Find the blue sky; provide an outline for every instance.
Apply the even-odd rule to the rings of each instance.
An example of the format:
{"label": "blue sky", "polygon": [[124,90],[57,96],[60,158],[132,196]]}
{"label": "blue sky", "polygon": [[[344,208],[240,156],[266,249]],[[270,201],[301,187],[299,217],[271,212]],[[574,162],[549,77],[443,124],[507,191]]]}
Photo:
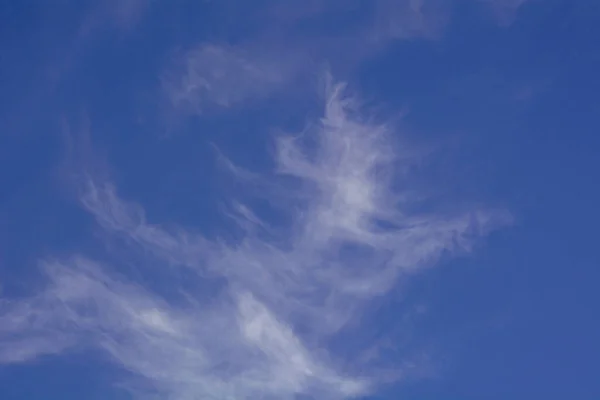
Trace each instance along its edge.
{"label": "blue sky", "polygon": [[590,0],[275,0],[171,1],[151,0],[30,1],[2,1],[0,20],[0,398],[8,400],[68,399],[283,399],[472,400],[600,398],[600,369],[597,228],[600,224],[599,137],[600,4]]}

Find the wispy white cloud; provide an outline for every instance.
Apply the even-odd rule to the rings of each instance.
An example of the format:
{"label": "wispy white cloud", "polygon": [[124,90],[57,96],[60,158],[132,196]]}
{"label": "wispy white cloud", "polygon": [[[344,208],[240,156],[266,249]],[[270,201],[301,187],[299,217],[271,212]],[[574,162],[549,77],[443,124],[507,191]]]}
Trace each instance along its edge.
{"label": "wispy white cloud", "polygon": [[[230,12],[230,25],[251,25],[250,34],[231,45],[226,42],[203,42],[175,57],[175,61],[170,63],[164,76],[162,87],[171,109],[179,112],[196,114],[234,106],[252,104],[275,95],[287,95],[290,83],[312,78],[324,64],[334,72],[345,75],[354,73],[363,63],[398,41],[435,40],[441,37],[450,23],[456,1],[438,0],[378,0],[370,2],[333,0],[299,2],[285,5],[277,1],[266,1],[248,11],[248,7],[239,7],[235,1],[222,3]],[[512,23],[519,9],[529,0],[471,0],[470,5],[485,5],[503,25]],[[310,33],[305,29],[311,27]]]}
{"label": "wispy white cloud", "polygon": [[[312,1],[284,5],[277,1],[268,1],[254,8],[251,14],[241,12],[232,14],[230,23],[243,25],[250,19],[261,26],[235,45],[213,42],[202,42],[196,47],[177,55],[164,74],[162,87],[171,107],[179,112],[196,114],[216,109],[242,105],[261,100],[276,94],[286,94],[290,84],[299,79],[310,79],[325,64],[334,71],[346,73],[355,69],[366,59],[379,52],[393,41],[420,38],[432,39],[438,36],[446,24],[449,16],[449,7],[444,6],[445,2],[430,0],[380,0],[372,2],[329,0],[320,2]],[[313,31],[306,35],[306,26],[311,26]]]}
{"label": "wispy white cloud", "polygon": [[[235,243],[210,239],[188,229],[168,230],[147,221],[141,206],[120,199],[112,184],[88,178],[81,201],[103,229],[165,265],[167,275],[181,269],[191,272],[187,288],[180,287],[181,299],[160,296],[141,281],[124,275],[117,277],[110,267],[79,256],[41,263],[50,283],[45,290],[29,298],[3,302],[0,311],[0,362],[18,362],[71,349],[94,348],[104,351],[113,362],[141,379],[135,389],[176,399],[291,399],[300,394],[317,398],[354,398],[374,389],[382,378],[377,376],[377,356],[369,359],[370,372],[352,356],[332,351],[331,341],[351,340],[363,312],[373,297],[384,295],[406,274],[434,264],[442,254],[469,250],[476,239],[511,220],[505,212],[479,209],[456,215],[414,214],[405,202],[411,202],[409,180],[394,173],[405,170],[411,161],[411,150],[395,147],[393,127],[375,122],[362,112],[356,99],[348,95],[343,85],[329,84],[323,117],[310,133],[278,138],[275,174],[255,177],[272,182],[266,186],[284,192],[300,187],[303,194],[276,207],[285,212],[289,225],[284,227],[235,200],[236,220],[242,222],[243,234]],[[214,282],[215,292],[208,297],[199,289],[208,282]],[[276,193],[273,202],[283,197]]]}
{"label": "wispy white cloud", "polygon": [[163,76],[163,88],[172,106],[187,113],[202,113],[217,106],[227,108],[252,99],[260,99],[271,94],[293,79],[295,74],[299,68],[293,57],[283,54],[278,55],[266,53],[262,54],[254,49],[223,45],[201,45],[197,48],[192,49],[175,61],[175,65]]}

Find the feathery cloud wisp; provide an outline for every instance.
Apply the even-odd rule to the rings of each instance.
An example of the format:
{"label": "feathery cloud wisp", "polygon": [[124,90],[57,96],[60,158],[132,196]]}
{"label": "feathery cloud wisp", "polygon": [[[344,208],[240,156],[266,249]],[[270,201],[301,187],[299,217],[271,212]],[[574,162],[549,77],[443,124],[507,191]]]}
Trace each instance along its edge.
{"label": "feathery cloud wisp", "polygon": [[[232,45],[220,43],[202,43],[178,55],[163,76],[162,87],[170,109],[187,114],[199,114],[246,104],[251,101],[260,101],[273,95],[286,94],[291,83],[311,75],[317,65],[326,65],[346,73],[356,69],[364,62],[398,40],[433,39],[439,38],[451,20],[453,1],[433,0],[379,0],[371,2],[327,0],[318,2],[309,1],[291,5],[273,1],[265,1],[248,16],[245,8],[233,13],[232,23],[244,24],[250,19],[258,27],[251,30],[251,34]],[[471,5],[483,4],[492,11],[501,24],[511,24],[518,11],[528,0],[472,0]],[[306,26],[310,26],[319,34],[303,35]],[[347,20],[353,23],[339,23]]]}
{"label": "feathery cloud wisp", "polygon": [[[284,6],[278,1],[267,1],[254,9],[250,17],[244,12],[233,12],[232,23],[245,24],[249,19],[261,26],[252,30],[250,34],[232,45],[221,43],[202,43],[178,55],[162,77],[162,88],[171,109],[187,114],[202,114],[208,111],[233,107],[252,101],[259,101],[276,94],[287,93],[286,88],[297,79],[305,78],[313,73],[316,65],[328,65],[335,70],[352,70],[395,40],[436,37],[448,22],[448,8],[438,1],[412,0],[382,0],[371,3],[356,1],[327,0],[319,2],[310,1]],[[305,35],[298,32],[304,32],[307,25],[312,26],[318,34]],[[270,22],[261,24],[262,19]],[[339,23],[345,20],[353,23]]]}
{"label": "feathery cloud wisp", "polygon": [[124,273],[117,277],[109,264],[96,262],[81,256],[41,263],[49,282],[45,289],[33,297],[0,302],[0,363],[13,363],[70,350],[89,348],[101,349],[116,364],[141,380],[136,389],[177,399],[294,399],[298,394],[318,398],[354,398],[371,390],[379,384],[374,361],[370,361],[373,373],[364,374],[364,367],[350,356],[331,351],[331,341],[352,338],[360,314],[374,296],[385,295],[404,274],[432,264],[445,252],[468,250],[474,239],[507,222],[506,213],[480,209],[454,216],[412,214],[399,202],[410,189],[401,187],[393,174],[408,161],[394,148],[391,127],[369,121],[341,84],[329,87],[323,118],[311,134],[313,146],[297,137],[283,137],[278,140],[275,175],[267,178],[280,183],[279,190],[288,190],[290,180],[304,192],[293,202],[278,205],[292,223],[285,227],[241,204],[235,220],[242,222],[244,234],[234,243],[212,239],[181,229],[176,233],[147,222],[141,206],[120,199],[111,183],[88,179],[81,201],[103,229],[165,265],[167,275],[179,268],[190,272],[191,286],[205,287],[208,280],[216,288],[208,298],[201,290],[181,289],[180,299],[164,296]]}
{"label": "feathery cloud wisp", "polygon": [[282,57],[277,57],[277,62],[270,54],[261,55],[249,49],[237,48],[233,46],[203,45],[189,51],[178,62],[181,66],[166,74],[163,80],[163,88],[172,106],[189,113],[202,113],[206,109],[216,106],[225,108],[233,106],[250,99],[259,99],[272,93],[293,78],[297,67],[293,62],[282,61]]}

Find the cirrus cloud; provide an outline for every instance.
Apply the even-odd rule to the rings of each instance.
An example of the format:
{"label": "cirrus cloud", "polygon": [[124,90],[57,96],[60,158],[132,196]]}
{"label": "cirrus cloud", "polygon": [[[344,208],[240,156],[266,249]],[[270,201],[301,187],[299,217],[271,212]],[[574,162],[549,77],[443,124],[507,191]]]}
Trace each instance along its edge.
{"label": "cirrus cloud", "polygon": [[[0,305],[0,363],[18,363],[44,356],[89,349],[101,350],[111,362],[132,374],[131,391],[176,399],[293,399],[300,395],[320,399],[355,398],[375,390],[384,380],[376,356],[364,362],[354,355],[337,353],[331,343],[352,340],[362,314],[376,297],[383,296],[408,275],[435,264],[443,254],[467,251],[481,236],[511,221],[504,210],[478,209],[453,215],[414,213],[406,204],[417,201],[411,194],[410,180],[395,172],[410,170],[411,151],[397,147],[392,127],[369,119],[343,84],[329,84],[323,116],[308,133],[278,138],[274,172],[254,177],[269,182],[270,192],[263,193],[285,214],[284,225],[237,199],[232,199],[234,220],[240,224],[242,234],[233,241],[212,239],[187,227],[168,229],[148,220],[141,205],[120,198],[114,184],[90,177],[84,182],[81,203],[106,233],[122,241],[131,254],[142,254],[156,261],[139,273],[150,274],[155,265],[163,265],[166,276],[175,276],[180,269],[188,272],[187,284],[177,287],[178,296],[164,296],[141,279],[117,272],[114,264],[79,255],[40,262],[48,283],[44,289],[28,298],[4,299]],[[403,360],[399,360],[396,374],[401,374]]]}

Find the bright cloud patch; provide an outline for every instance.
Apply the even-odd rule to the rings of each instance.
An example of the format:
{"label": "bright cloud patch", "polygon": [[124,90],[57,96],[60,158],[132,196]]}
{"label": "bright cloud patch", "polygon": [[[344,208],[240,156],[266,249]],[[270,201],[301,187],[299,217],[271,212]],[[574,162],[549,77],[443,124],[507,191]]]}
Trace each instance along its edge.
{"label": "bright cloud patch", "polygon": [[[414,215],[402,206],[413,188],[401,186],[402,178],[394,173],[406,167],[409,151],[398,152],[390,126],[370,122],[340,84],[330,88],[323,116],[312,131],[300,136],[281,137],[277,144],[275,176],[261,177],[273,193],[264,193],[279,211],[283,210],[291,224],[283,227],[258,216],[249,205],[237,202],[235,218],[245,234],[235,243],[213,240],[182,228],[174,232],[146,220],[142,206],[119,198],[116,189],[108,182],[88,179],[81,202],[107,233],[121,239],[135,255],[140,249],[174,275],[179,269],[189,272],[192,287],[219,281],[209,299],[203,291],[179,288],[182,295],[176,300],[161,295],[138,279],[115,273],[113,267],[79,255],[40,263],[48,281],[46,288],[28,298],[4,300],[0,309],[0,362],[9,363],[22,362],[46,355],[91,348],[101,350],[116,364],[141,380],[131,388],[172,399],[293,399],[300,395],[321,399],[357,397],[374,389],[378,383],[377,368],[367,369],[356,360],[331,350],[332,340],[351,340],[361,313],[373,297],[386,294],[406,272],[432,265],[442,253],[467,250],[477,237],[508,221],[506,213],[480,209],[459,215]],[[224,52],[221,61],[244,73],[257,73],[256,79],[273,79],[246,67],[238,57]],[[189,82],[193,89],[227,95],[229,91]],[[292,186],[301,190],[283,197]],[[221,50],[203,49],[198,56],[202,60],[203,53]]]}

